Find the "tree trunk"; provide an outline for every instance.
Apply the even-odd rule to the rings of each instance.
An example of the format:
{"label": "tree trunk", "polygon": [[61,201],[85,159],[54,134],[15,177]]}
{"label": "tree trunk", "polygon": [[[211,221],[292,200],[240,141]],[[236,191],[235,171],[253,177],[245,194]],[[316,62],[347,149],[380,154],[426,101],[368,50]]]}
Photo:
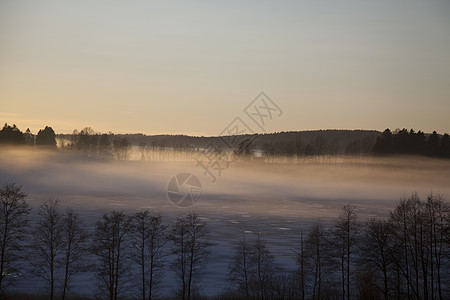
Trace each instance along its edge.
{"label": "tree trunk", "polygon": [[189,272],[188,287],[188,300],[192,299],[191,298],[191,293],[192,279],[194,262],[194,258],[195,252],[194,254],[195,243],[195,239],[192,245],[191,244],[190,262]]}
{"label": "tree trunk", "polygon": [[[63,286],[62,297],[61,299],[64,300],[65,298],[67,288],[68,284],[69,270],[69,265],[70,255],[68,251],[66,255],[65,269],[64,284]],[[70,250],[70,246],[68,246],[69,248]]]}
{"label": "tree trunk", "polygon": [[152,300],[153,281],[154,271],[154,258],[152,254],[151,258],[150,267],[149,273],[150,271],[149,278],[149,295],[148,299],[151,300]]}
{"label": "tree trunk", "polygon": [[344,249],[341,255],[341,268],[342,286],[342,299],[345,300],[345,266]]}
{"label": "tree trunk", "polygon": [[119,276],[119,272],[120,254],[120,241],[117,247],[117,255],[116,262],[115,273],[116,271],[115,277],[114,294],[114,300],[117,300],[118,296],[118,292]]}
{"label": "tree trunk", "polygon": [[142,234],[141,249],[141,265],[142,283],[142,300],[145,300],[146,293],[146,289],[145,270],[145,238],[144,234]]}
{"label": "tree trunk", "polygon": [[350,300],[350,242],[348,239],[347,244],[347,279],[347,300]]}
{"label": "tree trunk", "polygon": [[248,269],[247,262],[247,252],[246,245],[244,245],[243,254],[243,265],[244,273],[245,287],[246,299],[248,300],[250,299],[249,292],[248,278],[247,267]]}
{"label": "tree trunk", "polygon": [[0,268],[0,294],[3,292],[2,289],[3,275],[4,271],[5,255],[5,251],[7,238],[8,226],[8,218],[6,218],[5,221],[5,226],[2,233],[2,242]]}

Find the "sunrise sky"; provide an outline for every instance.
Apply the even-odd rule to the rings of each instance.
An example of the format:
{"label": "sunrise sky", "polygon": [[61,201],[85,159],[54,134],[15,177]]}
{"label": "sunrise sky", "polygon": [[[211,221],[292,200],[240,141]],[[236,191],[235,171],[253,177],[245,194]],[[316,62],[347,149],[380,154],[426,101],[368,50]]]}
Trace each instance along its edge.
{"label": "sunrise sky", "polygon": [[450,1],[413,0],[403,1],[379,0],[373,1],[104,1],[0,1],[0,121],[17,124],[22,131],[29,127],[33,132],[50,124],[59,134],[89,126],[100,132],[108,131],[152,134],[175,133],[205,135],[217,135],[262,91],[271,97],[285,113],[268,125],[267,131],[280,131],[322,129],[360,129],[411,128],[427,131],[450,132]]}

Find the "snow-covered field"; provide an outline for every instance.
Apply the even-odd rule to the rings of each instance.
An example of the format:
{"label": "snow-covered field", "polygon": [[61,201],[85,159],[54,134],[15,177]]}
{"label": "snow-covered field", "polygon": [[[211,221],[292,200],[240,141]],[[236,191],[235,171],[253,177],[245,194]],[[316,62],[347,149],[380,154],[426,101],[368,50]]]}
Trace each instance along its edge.
{"label": "snow-covered field", "polygon": [[[375,158],[352,158],[340,157],[326,163],[306,161],[294,164],[234,163],[213,183],[193,161],[103,161],[88,159],[68,153],[10,149],[0,149],[0,185],[11,182],[23,185],[23,190],[28,194],[27,201],[33,209],[32,216],[37,215],[37,210],[42,201],[51,197],[60,199],[62,207],[71,207],[82,215],[86,226],[93,232],[97,220],[106,212],[121,210],[131,213],[146,208],[161,214],[165,223],[169,224],[177,217],[194,211],[207,222],[211,235],[211,240],[217,244],[212,251],[202,284],[202,291],[209,295],[218,294],[226,285],[227,267],[235,244],[245,231],[250,234],[260,232],[282,268],[290,270],[295,267],[291,249],[298,246],[300,230],[307,230],[309,225],[314,221],[332,222],[342,205],[351,202],[357,205],[361,220],[373,216],[387,216],[401,197],[417,192],[423,199],[430,191],[450,196],[450,161],[415,157]],[[180,208],[171,204],[167,196],[167,184],[173,176],[183,172],[193,173],[201,180],[203,194],[198,203],[188,208]],[[73,289],[82,294],[92,294],[95,289],[95,281],[91,273],[74,278]],[[19,282],[17,288],[21,290],[32,285],[37,292],[43,287],[37,279],[28,279]],[[171,272],[166,272],[165,289],[169,292],[173,281]]]}

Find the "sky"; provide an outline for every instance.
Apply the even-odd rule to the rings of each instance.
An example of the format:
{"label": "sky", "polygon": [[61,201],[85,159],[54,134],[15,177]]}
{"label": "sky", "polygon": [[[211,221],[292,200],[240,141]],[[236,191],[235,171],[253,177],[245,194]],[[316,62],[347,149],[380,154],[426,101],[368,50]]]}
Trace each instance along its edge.
{"label": "sky", "polygon": [[[49,124],[58,133],[67,133],[88,126],[99,132],[163,134],[218,135],[235,117],[240,117],[256,132],[264,132],[325,129],[359,129],[412,128],[425,131],[450,132],[450,2],[446,0],[306,1],[44,1],[0,0],[0,122],[16,123],[22,131],[29,127],[33,133]],[[247,119],[243,110],[263,91],[282,111],[261,129]]]}

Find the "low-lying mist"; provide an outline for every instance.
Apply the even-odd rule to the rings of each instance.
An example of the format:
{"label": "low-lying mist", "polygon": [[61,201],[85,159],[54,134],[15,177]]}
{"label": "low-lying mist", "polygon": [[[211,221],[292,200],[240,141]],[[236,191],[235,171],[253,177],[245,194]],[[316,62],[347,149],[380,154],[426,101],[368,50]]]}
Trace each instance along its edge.
{"label": "low-lying mist", "polygon": [[[162,215],[164,222],[169,223],[176,217],[192,211],[198,213],[202,219],[207,221],[211,236],[216,245],[204,276],[203,284],[206,295],[217,295],[225,287],[228,265],[234,246],[243,233],[261,233],[280,265],[287,269],[293,267],[292,249],[298,246],[300,231],[319,219],[325,222],[332,222],[336,217],[340,208],[350,202],[357,205],[359,216],[363,219],[373,216],[387,216],[401,197],[416,192],[423,198],[431,192],[450,195],[450,161],[418,157],[359,157],[305,158],[289,162],[287,158],[281,163],[234,162],[213,182],[196,163],[194,159],[188,157],[185,161],[170,158],[185,155],[155,155],[158,159],[150,161],[122,161],[93,159],[77,154],[60,151],[47,151],[34,148],[2,148],[0,152],[0,185],[13,182],[23,185],[23,191],[28,193],[27,201],[33,209],[32,215],[37,213],[37,209],[42,201],[50,197],[59,198],[63,207],[71,207],[82,215],[84,222],[91,232],[102,214],[114,210],[124,210],[131,213],[141,209],[148,209]],[[197,176],[201,182],[203,195],[194,206],[183,208],[172,205],[167,196],[168,183],[173,176],[186,171]],[[96,289],[89,277],[80,277],[73,285],[82,287],[89,294]],[[38,291],[42,288],[37,281],[23,282],[29,289],[31,285]],[[168,279],[165,288],[169,290],[172,281]]]}
{"label": "low-lying mist", "polygon": [[[363,215],[375,215],[382,214],[394,207],[400,197],[416,192],[423,197],[432,192],[446,194],[450,194],[450,161],[417,157],[336,157],[326,160],[304,160],[293,163],[234,162],[213,182],[193,160],[181,161],[173,161],[161,158],[156,161],[123,161],[92,159],[76,154],[58,151],[48,151],[36,149],[7,149],[0,150],[0,183],[14,182],[23,185],[23,190],[29,194],[28,201],[31,206],[38,206],[42,198],[54,197],[59,198],[64,205],[83,210],[106,210],[118,209],[133,210],[143,208],[151,208],[163,214],[177,214],[192,210],[202,213],[217,215],[226,214],[249,214],[257,216],[269,216],[309,218],[323,218],[334,217],[340,206],[350,201],[358,205]],[[183,209],[172,205],[167,197],[167,184],[173,176],[183,172],[192,173],[200,179],[204,193],[199,202],[190,208]]]}

